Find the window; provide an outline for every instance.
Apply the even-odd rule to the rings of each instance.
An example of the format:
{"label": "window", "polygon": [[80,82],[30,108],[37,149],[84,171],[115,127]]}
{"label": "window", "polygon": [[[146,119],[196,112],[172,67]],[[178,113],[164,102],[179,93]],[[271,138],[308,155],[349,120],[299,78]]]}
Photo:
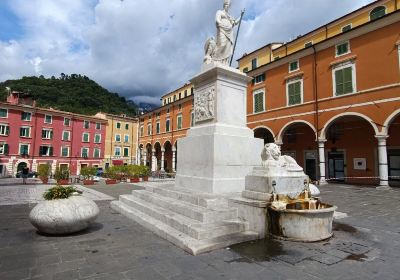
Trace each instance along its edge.
{"label": "window", "polygon": [[8,116],[8,110],[3,108],[0,108],[0,118],[7,118]]}
{"label": "window", "polygon": [[342,32],[346,32],[352,29],[352,24],[349,24],[342,27]]}
{"label": "window", "polygon": [[68,118],[64,118],[64,126],[70,126],[70,119]]}
{"label": "window", "polygon": [[30,127],[21,127],[20,130],[20,137],[30,137]]}
{"label": "window", "polygon": [[147,135],[150,136],[152,133],[152,128],[151,124],[148,124],[147,127],[147,133],[148,131]]}
{"label": "window", "polygon": [[252,63],[252,69],[258,68],[257,67],[257,58],[253,58],[255,59],[252,59],[251,65]]}
{"label": "window", "polygon": [[166,99],[164,99],[163,102],[164,105],[166,105]]}
{"label": "window", "polygon": [[194,92],[194,88],[192,86],[191,90],[191,94],[195,93]]}
{"label": "window", "polygon": [[173,96],[173,100],[175,103],[176,99],[176,95]]}
{"label": "window", "polygon": [[156,134],[160,134],[160,123],[159,120],[156,124]]}
{"label": "window", "polygon": [[299,70],[299,61],[297,60],[298,61],[294,61],[290,63],[289,64],[289,72],[293,72]]}
{"label": "window", "polygon": [[334,96],[338,96],[355,92],[355,65],[353,64],[346,64],[336,68],[333,70],[334,90]]}
{"label": "window", "polygon": [[185,90],[184,93],[184,97],[187,97],[187,90]]}
{"label": "window", "polygon": [[140,128],[140,136],[143,137],[144,135],[144,128],[142,125]]}
{"label": "window", "polygon": [[70,141],[70,131],[63,131],[62,138],[63,141]]}
{"label": "window", "polygon": [[119,129],[121,128],[121,123],[119,122],[116,123],[116,128]]}
{"label": "window", "polygon": [[0,124],[0,135],[3,136],[8,136],[10,133],[10,129],[9,125],[4,124]]}
{"label": "window", "polygon": [[274,62],[275,61],[280,59],[280,56],[275,56],[274,58]]}
{"label": "window", "polygon": [[2,155],[6,154],[4,155],[8,154],[9,148],[8,144],[4,143],[0,143],[0,154],[4,154]]}
{"label": "window", "polygon": [[178,111],[182,111],[182,104],[179,104],[178,107]]}
{"label": "window", "polygon": [[101,134],[95,134],[94,139],[94,143],[101,143]]}
{"label": "window", "polygon": [[382,17],[386,14],[386,7],[384,6],[379,6],[375,8],[370,12],[370,20],[372,21]]}
{"label": "window", "polygon": [[50,115],[45,115],[44,123],[51,124],[52,122],[52,116]]}
{"label": "window", "polygon": [[248,67],[244,67],[246,68],[243,68],[243,73],[245,73],[249,72],[249,71]]}
{"label": "window", "polygon": [[39,156],[53,156],[53,147],[49,146],[40,146],[39,149]]}
{"label": "window", "polygon": [[125,157],[129,157],[129,148],[128,147],[124,147],[123,150],[123,156]]}
{"label": "window", "polygon": [[90,136],[90,134],[88,133],[83,133],[82,138],[82,142],[89,142]]}
{"label": "window", "polygon": [[64,147],[61,148],[61,157],[69,157],[69,147],[64,146]]}
{"label": "window", "polygon": [[195,126],[194,125],[194,113],[192,110],[191,115],[191,127]]}
{"label": "window", "polygon": [[129,143],[129,135],[124,135],[124,141],[125,143]]}
{"label": "window", "polygon": [[114,155],[117,156],[121,156],[121,147],[115,147],[115,151]]}
{"label": "window", "polygon": [[265,80],[265,74],[263,74],[256,76],[254,79],[254,84],[258,84],[264,82]]}
{"label": "window", "polygon": [[30,121],[31,119],[31,115],[33,115],[29,112],[22,112],[21,115],[21,120],[26,121]]}
{"label": "window", "polygon": [[262,90],[258,90],[253,92],[253,112],[256,113],[263,112],[264,110],[264,91]]}
{"label": "window", "polygon": [[116,134],[115,137],[115,141],[117,142],[121,142],[121,135],[120,134]]}
{"label": "window", "polygon": [[89,152],[89,148],[85,147],[81,149],[81,157],[86,158],[88,158]]}
{"label": "window", "polygon": [[129,124],[127,122],[125,125],[125,130],[129,130]]}
{"label": "window", "polygon": [[177,129],[182,129],[182,115],[178,115],[177,118]]}
{"label": "window", "polygon": [[305,46],[305,48],[311,47],[313,44],[313,42],[311,41],[307,42],[306,42],[304,46]]}
{"label": "window", "polygon": [[400,69],[400,44],[397,45],[398,50],[398,54],[399,66],[399,71]]}
{"label": "window", "polygon": [[289,106],[299,104],[303,103],[302,102],[302,94],[303,88],[302,90],[303,85],[303,81],[301,80],[293,80],[295,81],[291,81],[287,82],[287,105]]}
{"label": "window", "polygon": [[28,144],[20,144],[19,149],[19,154],[22,155],[28,155],[29,153],[29,149],[30,145]]}
{"label": "window", "polygon": [[53,130],[51,129],[42,129],[42,139],[46,139],[49,140],[53,138]]}
{"label": "window", "polygon": [[182,93],[180,91],[179,95],[179,99],[181,99]]}
{"label": "window", "polygon": [[167,109],[167,114],[171,113],[170,112],[170,108]]}
{"label": "window", "polygon": [[90,122],[86,120],[85,121],[84,119],[83,126],[85,129],[89,129],[90,126]]}
{"label": "window", "polygon": [[96,130],[100,130],[101,128],[101,123],[96,123],[96,128],[95,126]]}
{"label": "window", "polygon": [[93,153],[93,157],[96,158],[100,158],[101,152],[99,148],[94,148]]}
{"label": "window", "polygon": [[166,132],[169,132],[170,130],[170,119],[167,119],[166,122]]}
{"label": "window", "polygon": [[336,57],[344,55],[350,53],[349,42],[346,42],[336,45]]}

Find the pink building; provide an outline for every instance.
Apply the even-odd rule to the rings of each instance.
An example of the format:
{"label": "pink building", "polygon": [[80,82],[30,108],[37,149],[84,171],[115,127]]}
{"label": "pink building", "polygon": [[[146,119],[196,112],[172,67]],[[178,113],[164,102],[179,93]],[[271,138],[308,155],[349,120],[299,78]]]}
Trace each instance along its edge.
{"label": "pink building", "polygon": [[8,97],[7,102],[0,102],[0,176],[15,176],[17,172],[26,166],[33,171],[37,171],[39,164],[50,164],[54,173],[57,166],[62,167],[69,166],[72,175],[79,174],[81,168],[85,166],[101,166],[104,155],[105,135],[107,121],[99,118],[76,114],[50,109],[38,108],[30,96],[17,92],[12,92]]}

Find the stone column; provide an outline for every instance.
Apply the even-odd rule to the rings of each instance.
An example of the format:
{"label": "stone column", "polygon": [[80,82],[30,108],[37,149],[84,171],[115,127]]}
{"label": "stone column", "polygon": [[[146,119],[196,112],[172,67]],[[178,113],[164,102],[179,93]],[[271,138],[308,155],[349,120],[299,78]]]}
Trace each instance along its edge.
{"label": "stone column", "polygon": [[175,172],[176,172],[176,167],[175,163],[176,159],[176,148],[174,147],[172,147],[172,171]]}
{"label": "stone column", "polygon": [[164,166],[164,156],[165,150],[163,147],[161,150],[161,169],[159,170],[164,171],[165,171]]}
{"label": "stone column", "polygon": [[143,161],[143,165],[146,166],[147,157],[147,153],[146,150],[143,150],[143,154],[142,152],[143,158],[142,156]]}
{"label": "stone column", "polygon": [[379,178],[380,182],[379,184],[381,188],[387,188],[389,187],[388,174],[388,167],[387,152],[386,139],[389,137],[386,135],[376,135],[375,137],[377,138],[378,142],[378,154],[379,174]]}
{"label": "stone column", "polygon": [[325,142],[328,140],[324,139],[318,139],[319,158],[319,163],[320,175],[319,184],[322,185],[327,184],[326,178],[326,174],[325,172],[326,168],[325,159]]}
{"label": "stone column", "polygon": [[281,141],[275,141],[275,143],[278,147],[279,145],[280,150],[282,148],[283,142]]}
{"label": "stone column", "polygon": [[154,149],[152,149],[152,164],[151,169],[152,171],[156,171],[157,169],[157,159],[155,155],[156,150]]}

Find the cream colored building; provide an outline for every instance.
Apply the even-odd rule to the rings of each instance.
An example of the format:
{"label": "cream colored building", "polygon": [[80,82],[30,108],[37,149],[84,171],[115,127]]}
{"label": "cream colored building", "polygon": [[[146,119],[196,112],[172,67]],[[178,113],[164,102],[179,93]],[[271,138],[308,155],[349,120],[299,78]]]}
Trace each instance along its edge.
{"label": "cream colored building", "polygon": [[102,118],[108,121],[106,131],[105,147],[103,165],[104,168],[114,165],[136,164],[138,159],[137,155],[138,151],[138,124],[139,122],[137,118],[128,117],[124,115],[116,115],[104,113],[97,113],[96,117]]}

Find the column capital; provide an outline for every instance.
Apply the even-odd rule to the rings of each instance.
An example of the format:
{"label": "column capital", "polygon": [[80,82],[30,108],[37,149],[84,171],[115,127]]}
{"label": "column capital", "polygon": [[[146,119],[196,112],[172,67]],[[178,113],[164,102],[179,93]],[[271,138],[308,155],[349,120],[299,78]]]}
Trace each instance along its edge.
{"label": "column capital", "polygon": [[283,145],[283,141],[275,141],[274,143],[279,146],[282,146]]}
{"label": "column capital", "polygon": [[156,149],[152,149],[152,153],[155,153],[156,151]]}
{"label": "column capital", "polygon": [[176,152],[177,149],[173,146],[172,148],[172,152]]}
{"label": "column capital", "polygon": [[327,139],[326,138],[319,138],[315,141],[319,143],[323,143],[327,142]]}
{"label": "column capital", "polygon": [[165,152],[165,148],[163,146],[161,149],[162,154],[163,153]]}
{"label": "column capital", "polygon": [[378,135],[375,135],[375,138],[379,141],[386,141],[386,140],[389,136],[384,134],[380,135],[382,134]]}

